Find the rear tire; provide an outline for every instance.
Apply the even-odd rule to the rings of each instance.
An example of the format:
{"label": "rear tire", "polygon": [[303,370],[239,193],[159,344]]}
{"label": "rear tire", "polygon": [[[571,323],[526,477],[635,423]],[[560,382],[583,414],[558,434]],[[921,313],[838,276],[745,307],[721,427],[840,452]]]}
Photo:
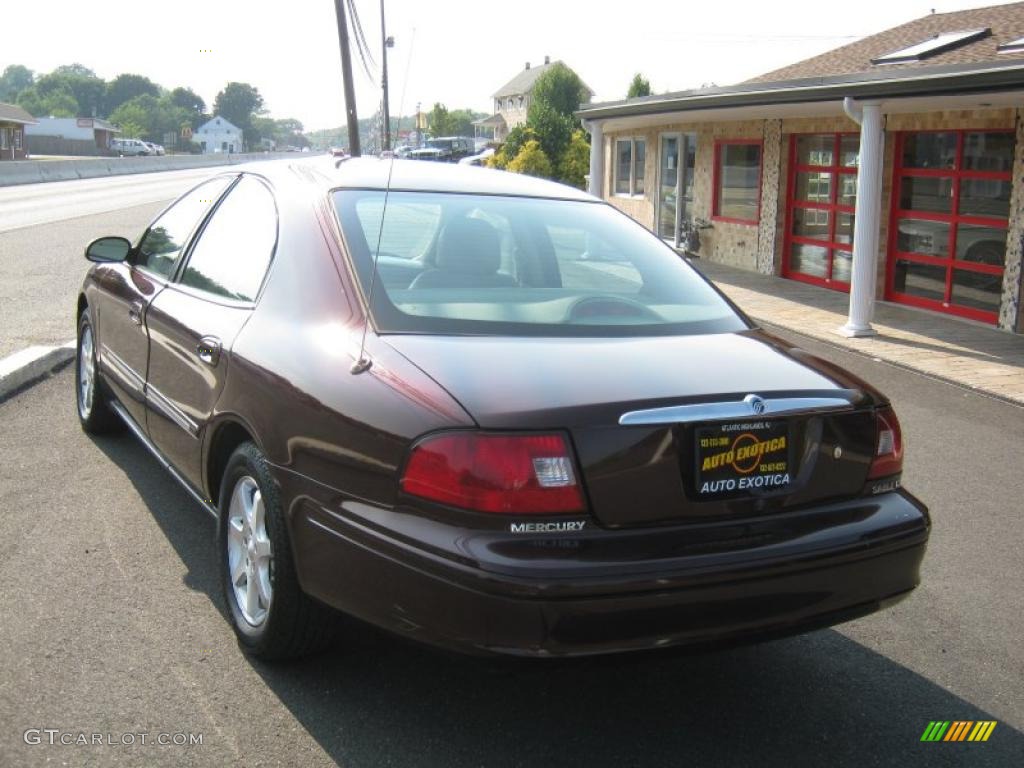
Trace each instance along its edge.
{"label": "rear tire", "polygon": [[228,461],[221,484],[218,547],[220,553],[221,579],[228,612],[240,646],[249,654],[265,660],[277,660],[303,656],[325,647],[332,640],[337,618],[330,609],[312,600],[301,589],[295,572],[288,532],[278,488],[270,473],[264,456],[253,442],[245,442],[237,448]]}
{"label": "rear tire", "polygon": [[109,406],[97,364],[96,341],[89,317],[89,313],[85,310],[79,319],[75,385],[76,395],[76,408],[82,429],[89,434],[104,434],[119,431],[124,428],[124,423]]}

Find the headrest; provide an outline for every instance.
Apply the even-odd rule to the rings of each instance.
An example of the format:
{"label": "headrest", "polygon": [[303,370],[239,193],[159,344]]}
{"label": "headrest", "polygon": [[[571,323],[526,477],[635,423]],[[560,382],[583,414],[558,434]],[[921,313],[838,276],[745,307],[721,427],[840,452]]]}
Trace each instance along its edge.
{"label": "headrest", "polygon": [[495,274],[500,267],[501,258],[500,249],[500,236],[495,228],[481,219],[461,218],[450,221],[444,228],[439,237],[437,249],[436,268],[466,274]]}

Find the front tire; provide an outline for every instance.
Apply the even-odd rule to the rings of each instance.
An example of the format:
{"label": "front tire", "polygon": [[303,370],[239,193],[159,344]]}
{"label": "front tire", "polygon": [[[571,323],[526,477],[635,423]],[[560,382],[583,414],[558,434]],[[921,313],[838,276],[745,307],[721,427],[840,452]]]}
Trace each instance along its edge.
{"label": "front tire", "polygon": [[76,366],[76,406],[82,430],[90,434],[101,434],[119,431],[124,425],[108,404],[98,372],[95,335],[89,317],[89,313],[85,310],[79,320]]}
{"label": "front tire", "polygon": [[295,572],[286,523],[278,487],[270,473],[264,455],[251,441],[238,446],[228,461],[221,484],[218,542],[221,565],[221,579],[228,612],[239,643],[246,652],[265,660],[276,660],[306,655],[330,643],[335,618],[327,607],[315,602],[302,591]]}

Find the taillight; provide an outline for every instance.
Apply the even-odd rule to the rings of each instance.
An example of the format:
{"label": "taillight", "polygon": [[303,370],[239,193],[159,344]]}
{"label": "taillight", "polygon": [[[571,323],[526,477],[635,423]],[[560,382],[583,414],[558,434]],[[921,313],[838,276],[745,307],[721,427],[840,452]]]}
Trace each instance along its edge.
{"label": "taillight", "polygon": [[452,432],[426,438],[414,447],[401,481],[401,487],[404,492],[444,504],[487,513],[542,514],[578,513],[584,510],[583,500],[573,467],[572,455],[566,439],[560,434],[510,435],[467,432]]}
{"label": "taillight", "polygon": [[901,428],[895,413],[891,407],[887,406],[876,411],[876,427],[875,454],[870,467],[868,478],[873,479],[898,474],[902,471],[903,450]]}

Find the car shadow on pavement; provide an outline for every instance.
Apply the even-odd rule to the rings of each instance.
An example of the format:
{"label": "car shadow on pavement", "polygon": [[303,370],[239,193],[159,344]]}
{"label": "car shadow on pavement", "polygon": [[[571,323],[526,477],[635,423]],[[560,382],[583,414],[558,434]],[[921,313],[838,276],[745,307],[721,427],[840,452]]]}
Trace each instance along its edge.
{"label": "car shadow on pavement", "polygon": [[[757,645],[704,653],[657,652],[571,660],[486,659],[439,651],[353,622],[348,634],[326,653],[286,664],[249,663],[298,722],[336,763],[351,768],[390,766],[616,766],[734,766],[852,765],[1017,766],[1024,751],[1024,734],[1000,721],[986,743],[929,743],[919,741],[930,720],[996,720],[1000,719],[918,674],[832,629]],[[186,586],[205,594],[223,615],[210,517],[128,436],[96,440],[96,445],[126,473],[187,569]]]}

